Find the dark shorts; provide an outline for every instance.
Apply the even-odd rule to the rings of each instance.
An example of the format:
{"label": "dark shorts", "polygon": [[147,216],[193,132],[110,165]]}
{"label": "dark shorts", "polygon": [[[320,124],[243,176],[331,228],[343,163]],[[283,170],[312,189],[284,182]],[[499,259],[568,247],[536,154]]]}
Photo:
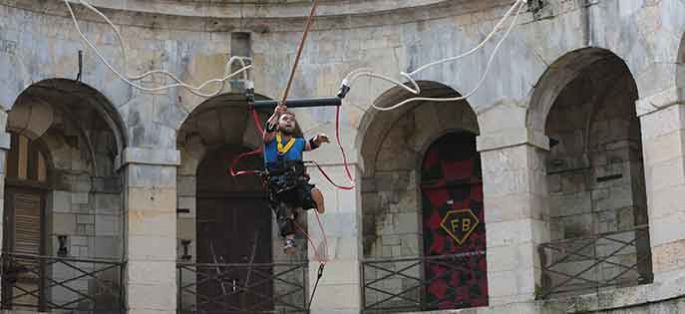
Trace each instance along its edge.
{"label": "dark shorts", "polygon": [[304,166],[300,164],[295,164],[295,166],[289,168],[276,170],[270,169],[266,179],[268,193],[270,201],[277,203],[283,202],[295,208],[301,208],[305,210],[316,208],[316,203],[312,200],[311,191],[315,186],[309,183],[309,176],[306,174]]}

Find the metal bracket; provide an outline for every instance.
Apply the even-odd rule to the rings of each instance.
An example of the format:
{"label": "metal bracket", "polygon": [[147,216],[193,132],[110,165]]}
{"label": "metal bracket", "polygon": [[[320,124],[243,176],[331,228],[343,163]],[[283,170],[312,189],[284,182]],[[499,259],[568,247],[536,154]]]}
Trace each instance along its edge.
{"label": "metal bracket", "polygon": [[529,10],[534,14],[539,12],[539,11],[543,9],[544,5],[545,5],[544,0],[528,0],[528,2]]}
{"label": "metal bracket", "polygon": [[80,82],[82,77],[83,63],[83,52],[84,51],[80,50],[78,52],[78,73],[76,78],[77,79],[75,80]]}

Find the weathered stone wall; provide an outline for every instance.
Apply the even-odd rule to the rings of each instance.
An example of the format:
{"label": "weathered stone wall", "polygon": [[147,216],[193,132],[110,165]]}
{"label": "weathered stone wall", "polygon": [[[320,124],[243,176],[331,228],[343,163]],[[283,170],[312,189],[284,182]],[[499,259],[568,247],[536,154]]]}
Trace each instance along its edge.
{"label": "weathered stone wall", "polygon": [[[525,13],[510,39],[504,43],[481,90],[467,99],[478,121],[479,147],[483,154],[485,204],[489,229],[488,262],[492,306],[532,300],[539,274],[536,245],[551,240],[548,208],[543,199],[547,189],[539,152],[546,149],[545,122],[554,102],[545,99],[559,93],[575,74],[572,63],[559,67],[567,74],[551,83],[540,79],[562,57],[586,46],[606,49],[624,60],[635,81],[639,98],[637,114],[641,116],[647,190],[656,282],[681,273],[684,236],[678,227],[682,217],[680,197],[683,183],[676,170],[684,167],[680,151],[681,110],[683,78],[681,44],[685,27],[685,5],[679,0],[601,0],[582,5],[575,1],[550,0],[538,11]],[[192,208],[192,172],[174,171],[180,161],[177,135],[186,117],[205,100],[180,90],[147,94],[133,89],[114,76],[79,40],[61,2],[0,1],[0,105],[10,111],[18,96],[30,85],[51,78],[74,78],[78,71],[77,50],[85,50],[83,81],[104,95],[123,124],[121,148],[115,164],[124,176],[127,239],[125,253],[131,266],[127,275],[130,312],[171,311],[175,306],[174,262],[177,256],[177,226],[184,236],[194,232],[176,220],[176,206]],[[371,2],[323,2],[321,13],[304,54],[291,97],[330,96],[337,91],[341,78],[354,68],[367,66],[386,74],[408,71],[428,62],[458,54],[476,45],[506,10],[511,1],[448,1],[408,0],[400,2],[378,0]],[[233,45],[231,32],[250,32],[256,92],[275,99],[280,95],[295,51],[309,3],[244,4],[230,3],[141,2],[96,0],[121,29],[127,41],[128,70],[134,73],[162,67],[195,84],[220,75]],[[388,243],[362,242],[361,230],[368,203],[381,207],[361,182],[376,161],[367,157],[361,144],[377,134],[367,127],[377,121],[403,121],[433,106],[425,105],[411,112],[377,113],[368,107],[391,87],[387,84],[362,80],[355,87],[344,104],[341,129],[343,141],[362,192],[340,192],[325,188],[333,207],[324,219],[334,254],[314,307],[318,312],[358,312],[359,265],[362,249],[393,254],[397,251],[395,234],[387,234]],[[495,44],[490,43],[463,62],[432,68],[417,78],[437,82],[463,95],[474,89]],[[111,31],[96,15],[77,9],[84,31],[118,69],[122,66],[119,46]],[[321,131],[333,134],[334,111],[329,107],[296,111],[308,134]],[[329,146],[307,156],[322,162],[339,181],[343,179],[338,153]],[[408,204],[416,201],[406,190],[375,182],[375,190],[387,189],[386,198]],[[388,230],[399,228],[400,211],[376,220]],[[391,169],[409,180],[416,163]],[[417,136],[417,144],[427,147],[431,139]],[[93,224],[90,217],[80,219],[84,230]],[[157,77],[143,84],[171,82]],[[108,202],[99,197],[89,198],[88,203]],[[353,296],[353,301],[343,302],[340,294]],[[314,179],[321,187],[326,183],[315,174]],[[67,202],[66,194],[52,197]],[[74,200],[84,202],[81,193]]]}

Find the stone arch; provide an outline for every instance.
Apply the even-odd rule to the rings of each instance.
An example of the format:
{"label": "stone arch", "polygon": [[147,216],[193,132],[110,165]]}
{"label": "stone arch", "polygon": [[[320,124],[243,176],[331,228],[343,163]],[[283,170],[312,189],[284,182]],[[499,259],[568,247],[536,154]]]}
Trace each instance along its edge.
{"label": "stone arch", "polygon": [[[8,130],[27,132],[29,137],[36,138],[49,129],[41,119],[52,119],[54,115],[54,110],[51,106],[70,112],[65,118],[77,117],[74,113],[84,110],[93,110],[111,131],[114,137],[116,149],[115,156],[119,156],[127,145],[126,130],[124,122],[119,113],[113,105],[102,93],[90,86],[77,81],[65,79],[48,79],[34,84],[30,86],[20,94],[10,110],[10,114],[15,119],[14,124],[8,124]],[[54,99],[63,99],[58,104]]]}
{"label": "stone arch", "polygon": [[[408,215],[415,214],[420,206],[419,200],[420,196],[417,185],[423,155],[435,140],[448,133],[459,130],[464,130],[475,134],[479,133],[477,117],[465,100],[452,103],[420,102],[406,105],[395,111],[368,113],[364,118],[356,141],[363,161],[362,198],[362,205],[364,217],[364,246],[365,256],[373,256],[372,249],[374,242],[378,240],[376,229],[382,222],[386,213],[377,212],[379,208],[397,207],[406,206]],[[460,95],[448,86],[434,82],[421,81],[420,84],[422,91],[421,97],[454,97]],[[414,95],[401,88],[395,87],[376,100],[378,106],[388,106]],[[419,246],[413,245],[407,254],[420,254]],[[418,230],[415,230],[414,241],[418,241]]]}
{"label": "stone arch", "polygon": [[[197,106],[182,122],[178,129],[177,146],[181,151],[182,162],[179,174],[194,174],[208,149],[215,148],[224,144],[239,145],[252,149],[261,146],[261,139],[247,109],[247,102],[243,94],[229,93],[209,99]],[[263,123],[270,113],[266,110],[260,110],[259,115]],[[267,99],[267,97],[260,95],[256,95],[256,99]]]}
{"label": "stone arch", "polygon": [[[231,177],[228,172],[232,162],[239,154],[261,147],[264,143],[251,116],[245,96],[238,93],[227,93],[209,99],[196,107],[183,122],[178,132],[177,147],[181,154],[181,164],[177,172],[177,191],[179,208],[184,210],[179,214],[177,234],[179,258],[190,262],[206,263],[209,256],[216,254],[219,263],[248,263],[249,260],[235,259],[246,251],[255,250],[255,263],[270,264],[276,261],[289,261],[282,249],[283,243],[262,187],[260,178],[256,176]],[[263,166],[261,155],[243,159],[238,165],[239,169],[261,170]],[[300,250],[296,259],[307,259],[307,240],[298,236],[297,245]],[[279,282],[266,280],[262,288],[267,296],[270,290],[277,291],[283,288]],[[183,293],[180,297],[185,309],[200,301],[191,294]],[[262,124],[274,109],[265,109],[257,112]],[[184,284],[190,284],[197,279],[192,275],[183,275]],[[273,310],[267,301],[252,309]],[[254,302],[247,298],[239,304],[232,304],[239,308],[248,307],[244,302]],[[277,265],[272,269],[264,268],[259,271],[278,273]],[[197,287],[208,296],[217,291],[207,291],[205,287]],[[206,310],[212,309],[210,304],[201,307]],[[257,95],[256,99],[267,99],[263,96]],[[306,228],[306,221],[299,224]],[[240,230],[247,225],[249,230]]]}
{"label": "stone arch", "polygon": [[[373,167],[366,169],[367,161],[374,158],[368,154],[375,147],[379,147],[383,137],[394,124],[404,115],[415,110],[418,107],[426,104],[426,102],[417,102],[411,103],[389,112],[381,112],[371,108],[362,116],[355,140],[355,147],[360,147],[362,167],[367,171],[373,172]],[[422,91],[421,97],[433,97],[440,98],[455,97],[460,95],[450,87],[440,83],[429,81],[417,81]],[[414,95],[399,87],[395,87],[383,93],[375,100],[375,104],[380,107],[391,106],[405,99],[412,97]],[[413,148],[418,152],[424,152],[430,144],[426,144],[427,138],[416,138]],[[479,133],[477,120],[464,121],[464,127],[471,131]],[[441,106],[439,103],[432,103],[430,106],[436,108]],[[432,128],[439,125],[428,123],[426,127]],[[474,112],[467,102],[458,102],[467,104],[469,111]],[[449,107],[451,103],[443,103],[445,107]],[[467,108],[459,107],[462,111]],[[417,161],[417,166],[421,161]],[[427,134],[421,134],[427,137]]]}
{"label": "stone arch", "polygon": [[562,56],[551,65],[544,73],[534,87],[527,116],[527,126],[535,131],[544,132],[547,117],[556,99],[565,87],[585,71],[592,70],[592,65],[598,62],[611,58],[618,58],[615,54],[608,50],[599,48],[584,48],[567,53]]}
{"label": "stone arch", "polygon": [[[33,240],[41,243],[42,255],[52,257],[70,257],[85,260],[97,259],[121,261],[124,253],[123,176],[117,170],[115,161],[126,145],[124,126],[117,112],[100,92],[80,82],[61,79],[50,79],[33,84],[20,94],[7,114],[6,129],[11,140],[10,151],[7,160],[20,160],[7,165],[9,169],[13,168],[20,173],[40,172],[43,167],[47,167],[47,181],[41,182],[29,176],[13,178],[7,177],[5,181],[5,195],[8,205],[5,219],[12,224],[35,212],[42,213],[37,219],[41,235]],[[35,287],[42,292],[37,304],[45,304],[45,297],[59,304],[71,302],[75,295],[46,286]],[[71,279],[87,292],[88,287],[97,287],[99,280],[116,280],[120,277],[116,269],[97,274],[97,279],[84,277]],[[113,294],[90,300],[88,306],[101,308],[116,307],[123,301]],[[61,280],[72,278],[58,262],[44,267],[46,276],[58,276]],[[37,147],[42,154],[45,162],[30,157],[30,147]],[[6,228],[3,232],[9,238],[22,235],[23,230]],[[16,200],[31,199],[41,200],[27,205],[15,206]],[[15,246],[7,243],[10,250]]]}
{"label": "stone arch", "polygon": [[[625,263],[637,262],[636,269],[625,273],[616,279],[642,283],[651,281],[651,265],[649,259],[650,250],[648,234],[645,227],[648,223],[640,122],[637,116],[635,102],[638,98],[638,88],[635,78],[622,58],[605,49],[587,48],[568,53],[549,68],[538,83],[532,96],[527,120],[529,128],[546,135],[550,142],[550,149],[546,156],[546,180],[552,243],[561,247],[575,243],[579,239],[601,234],[613,234],[634,240],[636,244],[620,256]],[[543,290],[566,280],[557,274],[548,272],[543,274]],[[581,292],[593,288],[592,284],[573,282],[564,282],[563,290],[573,286],[573,290]],[[610,252],[598,242],[589,244],[593,253],[603,257]],[[561,273],[572,273],[588,260],[566,263]],[[551,265],[563,257],[559,254],[543,250],[546,255],[542,259]],[[598,268],[589,278],[595,280],[609,276],[608,270]]]}
{"label": "stone arch", "polygon": [[[426,248],[433,246],[425,243],[426,239],[433,238],[433,230],[424,235],[428,212],[430,217],[439,212],[434,211],[433,200],[422,187],[428,177],[425,172],[428,152],[436,153],[435,148],[444,146],[435,144],[454,137],[468,139],[476,160],[480,159],[476,149],[476,137],[480,132],[477,116],[466,100],[451,102],[421,102],[410,104],[390,112],[368,112],[362,121],[359,134],[356,139],[364,164],[360,189],[363,221],[363,252],[365,258],[417,258],[424,255],[449,254],[445,252],[437,253]],[[436,82],[422,81],[420,85],[422,90],[421,97],[456,97],[460,94],[448,86]],[[400,87],[394,87],[377,99],[375,103],[383,108],[414,96]],[[460,145],[461,141],[450,141],[448,145]],[[445,154],[432,155],[431,159],[437,155],[441,161]],[[445,189],[440,188],[441,193],[453,193]],[[367,298],[374,299],[375,295],[367,294]],[[470,305],[455,305],[455,309]],[[456,151],[465,146],[457,146]],[[476,166],[481,167],[478,160]]]}

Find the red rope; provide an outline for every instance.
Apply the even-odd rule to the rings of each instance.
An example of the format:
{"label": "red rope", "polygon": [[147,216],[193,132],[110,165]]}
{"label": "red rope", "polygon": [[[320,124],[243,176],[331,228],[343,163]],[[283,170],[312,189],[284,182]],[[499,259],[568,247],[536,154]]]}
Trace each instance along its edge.
{"label": "red rope", "polygon": [[[261,146],[256,149],[249,152],[243,153],[238,156],[232,161],[231,166],[229,170],[230,174],[234,177],[246,175],[258,175],[261,173],[255,170],[251,170],[237,171],[236,169],[238,164],[242,159],[247,157],[261,154],[263,150]],[[250,111],[253,120],[258,131],[260,136],[265,132],[263,128],[257,111],[253,107]]]}
{"label": "red rope", "polygon": [[317,247],[314,241],[304,229],[300,225],[295,222],[294,223],[299,230],[305,235],[314,252],[314,260],[322,264],[326,264],[328,261],[328,245],[327,236],[324,230],[324,228],[320,218],[320,214],[315,210],[316,215],[318,224],[323,238],[322,245],[323,243],[323,253],[317,249]]}
{"label": "red rope", "polygon": [[261,171],[253,170],[239,170],[241,171],[236,170],[238,163],[244,158],[255,155],[259,155],[263,152],[261,147],[252,151],[240,154],[232,161],[231,166],[229,170],[230,174],[234,177],[246,175],[259,175]]}
{"label": "red rope", "polygon": [[336,113],[336,141],[342,155],[344,168],[347,180],[349,181],[350,185],[346,186],[335,183],[330,177],[317,162],[313,161],[312,162],[318,169],[325,179],[332,185],[339,189],[344,190],[351,190],[355,188],[355,184],[351,174],[345,152],[340,139],[340,107],[338,107]]}
{"label": "red rope", "polygon": [[313,2],[305,27],[301,40],[299,44],[297,52],[290,75],[288,80],[287,85],[282,95],[281,104],[285,104],[287,100],[297,68],[298,67],[302,52],[308,36],[312,23],[313,25],[314,16],[318,4],[318,0],[313,0]]}
{"label": "red rope", "polygon": [[253,108],[249,111],[251,111],[251,115],[258,131],[260,136],[263,135],[264,131],[264,130],[257,111]]}

